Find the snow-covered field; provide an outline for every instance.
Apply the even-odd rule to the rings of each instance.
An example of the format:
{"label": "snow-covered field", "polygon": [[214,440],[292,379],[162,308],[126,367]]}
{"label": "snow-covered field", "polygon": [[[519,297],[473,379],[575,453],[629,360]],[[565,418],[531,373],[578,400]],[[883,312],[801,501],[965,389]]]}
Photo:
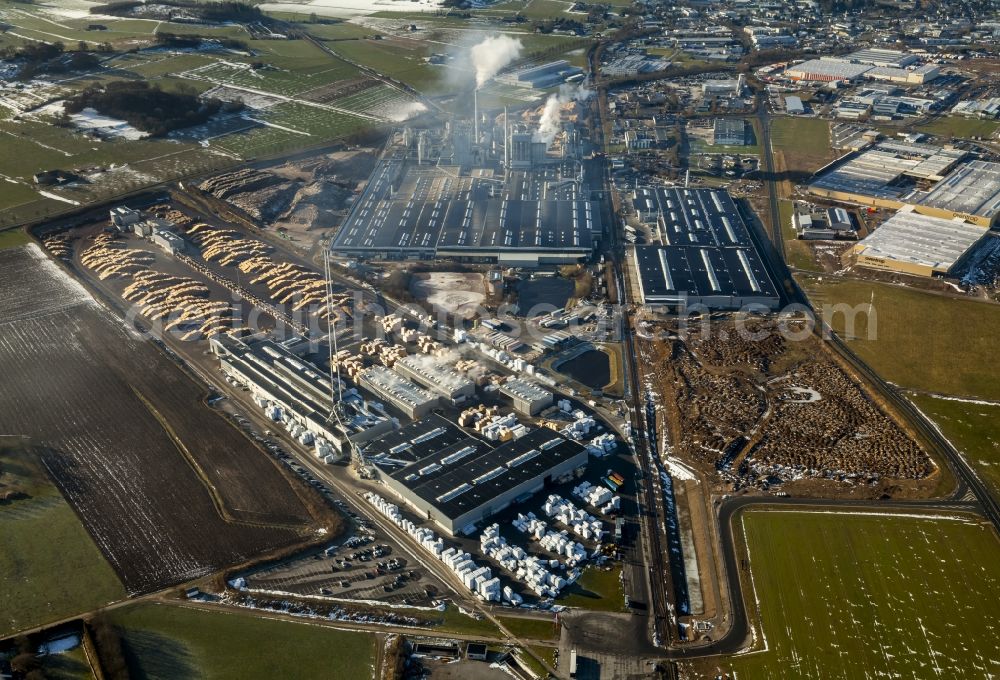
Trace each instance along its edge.
{"label": "snow-covered field", "polygon": [[311,0],[303,3],[287,2],[269,2],[258,5],[264,12],[276,12],[315,13],[322,16],[349,17],[361,14],[371,14],[384,11],[401,12],[434,12],[441,8],[441,3],[437,0]]}

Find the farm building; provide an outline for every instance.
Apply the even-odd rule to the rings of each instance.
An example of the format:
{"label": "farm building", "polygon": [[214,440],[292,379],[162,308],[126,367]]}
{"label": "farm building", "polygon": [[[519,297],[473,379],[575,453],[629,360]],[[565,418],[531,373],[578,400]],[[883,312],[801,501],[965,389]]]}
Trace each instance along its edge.
{"label": "farm building", "polygon": [[211,349],[220,361],[220,369],[227,378],[249,389],[255,401],[271,418],[301,429],[300,442],[305,432],[310,433],[318,455],[326,445],[340,454],[348,453],[352,444],[358,444],[391,431],[394,427],[391,419],[368,408],[366,403],[354,392],[345,395],[344,411],[349,417],[335,424],[329,420],[333,399],[333,387],[326,373],[297,356],[288,344],[262,338],[243,340],[220,334],[210,340]]}
{"label": "farm building", "polygon": [[526,415],[532,416],[537,414],[553,404],[553,394],[535,383],[517,378],[509,378],[501,387],[501,393],[512,399],[515,410]]}
{"label": "farm building", "polygon": [[662,245],[638,246],[634,248],[632,260],[644,304],[677,307],[704,305],[712,309],[738,309],[748,304],[760,304],[772,309],[778,305],[779,295],[735,204],[725,191],[706,189],[656,188],[652,190],[652,207],[658,215],[658,229]]}
{"label": "farm building", "polygon": [[853,247],[852,254],[857,265],[870,268],[921,276],[945,276],[990,232],[987,228],[966,222],[960,219],[946,219],[919,214],[910,210],[904,210],[894,215],[871,234]]}
{"label": "farm building", "polygon": [[589,455],[583,446],[547,428],[534,429],[518,438],[499,445],[471,436],[452,422],[438,415],[430,415],[370,443],[363,451],[366,459],[378,467],[380,481],[420,515],[434,521],[448,534],[453,535],[499,512],[516,501],[540,491],[546,483],[586,465]]}

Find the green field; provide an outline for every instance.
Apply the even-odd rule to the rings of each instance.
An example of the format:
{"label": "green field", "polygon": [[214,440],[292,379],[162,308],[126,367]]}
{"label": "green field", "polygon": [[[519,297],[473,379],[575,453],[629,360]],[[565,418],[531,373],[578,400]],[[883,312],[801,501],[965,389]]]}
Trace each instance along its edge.
{"label": "green field", "polygon": [[[52,7],[0,1],[0,17],[14,32],[28,37],[14,40],[60,40],[75,50],[77,41],[110,42],[115,46],[137,50],[109,55],[98,69],[90,73],[48,78],[49,83],[18,90],[6,89],[0,115],[0,180],[5,188],[0,194],[0,227],[38,219],[155,184],[231,167],[239,158],[260,157],[319,147],[381,124],[381,114],[398,108],[409,99],[395,90],[377,87],[346,97],[341,111],[279,99],[323,93],[319,89],[358,78],[359,69],[304,40],[252,40],[242,26],[171,25],[149,20],[100,18],[109,31],[86,31],[90,17],[68,18]],[[208,146],[199,145],[200,137],[183,139],[97,140],[72,127],[61,127],[33,110],[41,104],[65,98],[86,87],[141,77],[169,91],[185,86],[203,92],[219,84],[245,89],[244,99],[260,98],[257,93],[276,95],[268,109],[246,111],[264,125],[245,132],[226,134],[227,129],[206,129],[197,134],[214,137]],[[233,38],[246,42],[254,55],[229,50],[209,51],[150,49],[156,27],[178,33]],[[47,188],[34,185],[33,174],[53,168],[78,173],[83,179],[71,185]],[[357,28],[319,24],[316,29],[355,33]],[[2,36],[0,46],[10,44],[12,36]],[[339,98],[327,103],[338,107]],[[257,61],[266,66],[250,68]],[[374,119],[364,112],[377,112]]]}
{"label": "green field", "polygon": [[40,657],[45,680],[92,680],[94,676],[87,659],[86,654],[82,646],[78,646],[73,649],[57,654]]}
{"label": "green field", "polygon": [[[954,298],[886,284],[856,281],[838,281],[825,276],[822,281],[805,275],[800,280],[817,310],[823,304],[846,303],[864,311],[872,301],[875,311],[874,339],[868,339],[868,323],[862,314],[858,314],[850,347],[886,380],[905,388],[961,396],[1000,400],[1000,368],[995,360],[996,344],[994,340],[1000,333],[1000,306],[969,299]],[[838,313],[832,320],[833,329],[844,335],[845,316]]]}
{"label": "green field", "polygon": [[196,677],[211,680],[246,680],[250,678],[371,678],[375,652],[375,637],[369,633],[338,630],[308,623],[259,618],[249,612],[207,611],[172,605],[142,604],[108,612],[110,621],[123,631],[123,648],[132,678],[169,680]]}
{"label": "green field", "polygon": [[547,620],[533,618],[506,616],[497,618],[502,625],[516,637],[531,640],[557,640],[559,635],[558,629],[554,622],[554,618]]}
{"label": "green field", "polygon": [[966,138],[977,137],[988,138],[992,137],[1000,126],[1000,121],[969,118],[958,116],[950,116],[946,117],[939,117],[927,124],[917,126],[916,130],[937,136]]}
{"label": "green field", "polygon": [[746,594],[749,609],[756,612],[758,645],[766,650],[702,664],[704,670],[733,672],[737,678],[857,679],[881,677],[910,678],[985,678],[997,673],[996,641],[1000,635],[1000,624],[995,615],[995,603],[1000,596],[1000,541],[990,527],[978,521],[941,518],[891,517],[799,512],[751,511],[743,517],[752,583]]}
{"label": "green field", "polygon": [[771,139],[774,150],[783,152],[789,173],[810,174],[833,158],[830,143],[829,123],[822,119],[799,117],[775,117],[771,124]]}
{"label": "green field", "polygon": [[558,604],[565,606],[598,611],[625,611],[624,592],[621,583],[621,566],[616,566],[608,570],[599,569],[594,567],[586,569],[576,583],[566,588],[557,600]]}
{"label": "green field", "polygon": [[37,459],[25,450],[7,450],[0,454],[0,493],[20,489],[28,498],[0,503],[0,596],[0,637],[25,629],[81,614],[114,601],[124,599],[126,594],[119,580],[70,507],[49,480]]}
{"label": "green field", "polygon": [[29,243],[30,239],[26,232],[20,229],[12,229],[0,232],[0,249],[20,246]]}
{"label": "green field", "polygon": [[938,425],[945,437],[962,453],[964,457],[976,470],[987,485],[991,487],[995,495],[1000,495],[1000,405],[980,404],[944,399],[926,395],[912,394],[908,396],[925,415]]}

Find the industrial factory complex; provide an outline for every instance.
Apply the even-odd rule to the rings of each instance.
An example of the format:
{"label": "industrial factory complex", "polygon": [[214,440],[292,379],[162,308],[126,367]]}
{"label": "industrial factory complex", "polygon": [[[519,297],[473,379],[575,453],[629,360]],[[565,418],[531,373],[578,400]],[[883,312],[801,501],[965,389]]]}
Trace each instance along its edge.
{"label": "industrial factory complex", "polygon": [[541,490],[546,483],[586,465],[588,454],[583,446],[548,428],[536,428],[516,439],[497,445],[470,435],[444,417],[433,415],[403,427],[370,443],[365,450],[366,458],[378,465],[380,478],[386,486],[422,516],[429,517],[451,536],[499,512],[519,499],[526,498]]}
{"label": "industrial factory complex", "polygon": [[851,82],[863,79],[908,84],[923,84],[931,81],[940,75],[939,68],[934,64],[919,65],[919,59],[916,55],[895,50],[873,48],[860,50],[841,57],[828,57],[808,60],[788,67],[783,74],[792,81],[823,82]]}
{"label": "industrial factory complex", "polygon": [[757,305],[772,309],[777,307],[780,297],[737,206],[726,191],[708,189],[657,188],[637,190],[634,200],[648,212],[655,212],[660,244],[635,246],[634,251],[634,266],[642,300],[646,305],[667,307],[704,306],[713,309],[738,309],[748,305]]}
{"label": "industrial factory complex", "polygon": [[379,161],[365,189],[330,247],[336,255],[384,259],[427,259],[437,257],[525,266],[578,262],[590,254],[602,230],[601,214],[582,178],[572,131],[560,133],[558,139],[539,141],[537,132],[503,123],[481,130],[456,129],[437,137],[425,130],[407,137],[396,155]]}
{"label": "industrial factory complex", "polygon": [[808,189],[813,195],[842,202],[890,209],[899,211],[849,251],[856,264],[864,267],[919,276],[948,276],[964,261],[995,225],[1000,211],[1000,163],[969,158],[965,150],[916,143],[881,142],[847,155],[818,172]]}
{"label": "industrial factory complex", "polygon": [[212,350],[219,360],[222,373],[233,383],[248,388],[255,401],[273,420],[283,421],[302,444],[314,446],[317,457],[338,460],[348,454],[352,446],[387,433],[393,429],[393,421],[383,412],[370,409],[355,389],[344,393],[342,415],[337,419],[331,419],[334,387],[329,378],[316,367],[303,361],[297,354],[304,342],[276,342],[265,337],[242,340],[219,334],[210,341]]}

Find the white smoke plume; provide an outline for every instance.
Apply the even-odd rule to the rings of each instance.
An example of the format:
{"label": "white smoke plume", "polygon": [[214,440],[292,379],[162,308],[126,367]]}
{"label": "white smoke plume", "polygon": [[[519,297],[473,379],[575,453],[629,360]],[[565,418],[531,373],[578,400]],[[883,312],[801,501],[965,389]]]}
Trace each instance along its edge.
{"label": "white smoke plume", "polygon": [[489,36],[470,49],[470,55],[476,78],[476,89],[480,88],[502,69],[515,60],[519,58],[522,47],[520,40],[504,35]]}
{"label": "white smoke plume", "polygon": [[562,106],[572,101],[583,102],[592,95],[591,91],[581,86],[574,87],[569,85],[562,85],[557,93],[550,95],[545,104],[540,118],[538,128],[534,136],[535,141],[544,142],[547,146],[551,145],[560,129],[560,118],[559,113]]}
{"label": "white smoke plume", "polygon": [[427,106],[421,102],[411,101],[391,107],[384,113],[385,117],[394,122],[402,122],[422,113],[427,111]]}

